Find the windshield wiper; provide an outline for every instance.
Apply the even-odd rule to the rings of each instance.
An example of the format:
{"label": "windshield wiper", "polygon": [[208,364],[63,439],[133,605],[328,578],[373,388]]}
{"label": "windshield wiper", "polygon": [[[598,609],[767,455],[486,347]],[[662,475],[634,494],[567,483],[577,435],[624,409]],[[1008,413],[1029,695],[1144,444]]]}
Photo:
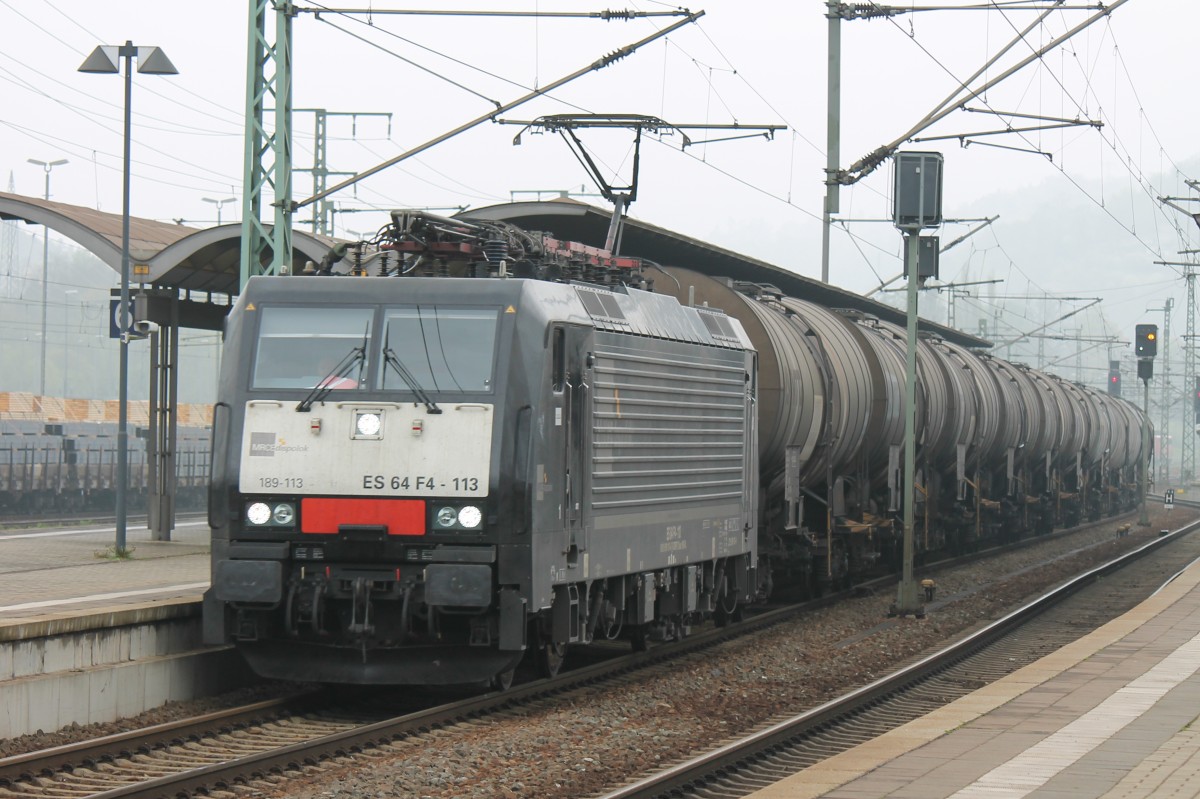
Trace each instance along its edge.
{"label": "windshield wiper", "polygon": [[321,379],[317,383],[309,393],[294,409],[298,412],[310,412],[312,405],[323,400],[336,386],[341,379],[351,379],[347,376],[355,366],[359,366],[361,372],[361,365],[365,360],[366,345],[368,337],[365,333],[362,345],[352,348],[332,370]]}
{"label": "windshield wiper", "polygon": [[426,407],[429,414],[439,414],[443,412],[430,397],[410,371],[406,368],[388,344],[389,331],[385,335],[383,355],[386,363],[395,371],[409,388]]}

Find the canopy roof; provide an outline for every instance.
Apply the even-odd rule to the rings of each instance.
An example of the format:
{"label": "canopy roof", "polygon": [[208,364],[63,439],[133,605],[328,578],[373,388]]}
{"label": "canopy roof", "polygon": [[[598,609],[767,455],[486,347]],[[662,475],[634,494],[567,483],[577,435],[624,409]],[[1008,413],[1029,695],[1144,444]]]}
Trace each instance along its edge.
{"label": "canopy roof", "polygon": [[[776,265],[728,250],[627,216],[624,222],[620,251],[622,255],[640,257],[665,265],[684,267],[710,276],[775,286],[785,294],[834,309],[853,309],[903,326],[906,322],[905,312],[842,288],[794,273]],[[547,232],[558,238],[594,246],[604,246],[612,211],[569,199],[558,199],[552,201],[507,203],[467,211],[458,216],[470,219],[507,221],[526,229]],[[968,347],[991,347],[990,342],[948,327],[921,319],[919,328]]]}
{"label": "canopy roof", "polygon": [[[131,282],[150,284],[160,288],[171,288],[236,295],[239,291],[241,222],[203,229],[146,219],[130,217]],[[15,220],[46,226],[92,252],[119,274],[121,266],[122,215],[74,205],[0,192],[0,219]],[[319,262],[336,241],[295,230],[293,236],[293,268],[300,271],[307,260]]]}
{"label": "canopy roof", "polygon": [[[131,282],[162,288],[236,295],[239,291],[241,222],[200,229],[183,225],[130,217]],[[849,291],[789,271],[775,265],[634,219],[625,219],[621,254],[645,258],[662,264],[687,267],[709,275],[775,286],[786,294],[833,308],[853,309],[902,325],[906,313]],[[87,248],[119,274],[121,266],[122,215],[31,197],[0,192],[0,218],[45,226]],[[468,219],[508,221],[530,230],[545,231],[561,239],[603,247],[612,211],[571,200],[560,201],[509,203],[472,210],[459,215]],[[302,272],[306,261],[319,262],[339,240],[293,230],[293,274]],[[989,342],[922,319],[920,327],[967,346],[984,348]]]}

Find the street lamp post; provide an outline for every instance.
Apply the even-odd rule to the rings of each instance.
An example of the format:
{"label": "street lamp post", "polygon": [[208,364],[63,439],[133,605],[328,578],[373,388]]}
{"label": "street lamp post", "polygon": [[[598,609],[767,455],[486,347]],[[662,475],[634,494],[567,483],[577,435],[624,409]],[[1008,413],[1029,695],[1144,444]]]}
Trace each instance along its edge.
{"label": "street lamp post", "polygon": [[215,204],[217,212],[217,225],[220,226],[222,218],[221,215],[222,204],[236,202],[237,198],[232,197],[216,199],[205,197],[201,199],[208,203]]}
{"label": "street lamp post", "polygon": [[65,400],[68,395],[69,358],[70,344],[70,297],[79,293],[77,289],[70,289],[65,292],[64,311],[64,353],[63,382],[62,395]]}
{"label": "street lamp post", "polygon": [[128,354],[130,314],[129,289],[130,257],[130,171],[132,64],[134,57],[138,60],[138,73],[168,75],[178,74],[177,70],[159,47],[136,47],[128,39],[123,46],[98,46],[78,69],[81,73],[114,74],[120,72],[119,58],[124,60],[123,194],[122,215],[122,251],[120,301],[118,317],[121,335],[119,351],[118,456],[115,508],[116,522],[115,554],[120,557],[126,553],[126,498],[128,487]]}
{"label": "street lamp post", "polygon": [[[48,266],[48,239],[49,227],[44,230],[43,268],[42,273],[41,352],[41,358],[39,388],[39,396],[45,396],[45,384],[47,352]],[[67,164],[68,159],[62,159],[46,162],[30,158],[27,162],[42,167],[45,173],[45,185],[44,198],[48,201],[50,197],[50,174],[54,167]]]}

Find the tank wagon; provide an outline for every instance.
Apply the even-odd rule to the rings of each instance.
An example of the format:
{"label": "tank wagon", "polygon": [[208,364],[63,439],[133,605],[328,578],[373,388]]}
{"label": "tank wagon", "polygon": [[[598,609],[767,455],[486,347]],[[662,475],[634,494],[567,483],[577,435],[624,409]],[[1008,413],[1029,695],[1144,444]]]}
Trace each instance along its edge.
{"label": "tank wagon", "polygon": [[[520,658],[531,652],[545,673],[557,672],[567,645],[625,637],[635,645],[680,636],[704,617],[724,622],[780,586],[813,593],[896,566],[899,537],[904,331],[873,318],[824,308],[761,285],[740,284],[626,258],[499,223],[462,222],[416,212],[394,212],[392,223],[340,265],[330,259],[306,275],[251,278],[229,318],[214,428],[212,585],[204,600],[205,641],[236,644],[260,675],[325,682],[434,684],[508,680]],[[921,551],[965,547],[1124,507],[1133,502],[1140,445],[1138,410],[1077,385],[938,340],[919,341],[919,544]]]}
{"label": "tank wagon", "polygon": [[[761,494],[760,554],[778,561],[789,585],[810,592],[847,582],[878,568],[896,568],[901,547],[903,408],[906,330],[860,313],[830,309],[784,295],[769,285],[740,284],[668,266],[656,290],[719,308],[740,321],[759,355],[758,391]],[[1142,449],[1140,408],[1092,389],[931,336],[921,335],[917,343],[917,397],[915,530],[919,549],[958,551],[1132,509],[1137,503]]]}

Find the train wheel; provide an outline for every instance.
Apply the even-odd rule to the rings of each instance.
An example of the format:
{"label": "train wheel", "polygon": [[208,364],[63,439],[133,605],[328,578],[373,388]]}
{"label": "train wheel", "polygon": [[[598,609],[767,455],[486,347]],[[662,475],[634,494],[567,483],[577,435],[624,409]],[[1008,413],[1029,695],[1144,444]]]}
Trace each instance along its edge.
{"label": "train wheel", "polygon": [[564,661],[567,647],[566,643],[545,642],[537,652],[537,664],[539,672],[542,676],[550,678],[557,676]]}
{"label": "train wheel", "polygon": [[490,683],[493,690],[501,692],[507,691],[512,686],[515,674],[515,668],[510,668],[492,677]]}
{"label": "train wheel", "polygon": [[629,628],[629,638],[632,650],[636,652],[643,652],[647,651],[649,642],[648,636],[647,625],[636,625]]}
{"label": "train wheel", "polygon": [[670,626],[673,640],[680,641],[687,637],[690,633],[690,625],[685,623],[683,617],[675,617]]}

